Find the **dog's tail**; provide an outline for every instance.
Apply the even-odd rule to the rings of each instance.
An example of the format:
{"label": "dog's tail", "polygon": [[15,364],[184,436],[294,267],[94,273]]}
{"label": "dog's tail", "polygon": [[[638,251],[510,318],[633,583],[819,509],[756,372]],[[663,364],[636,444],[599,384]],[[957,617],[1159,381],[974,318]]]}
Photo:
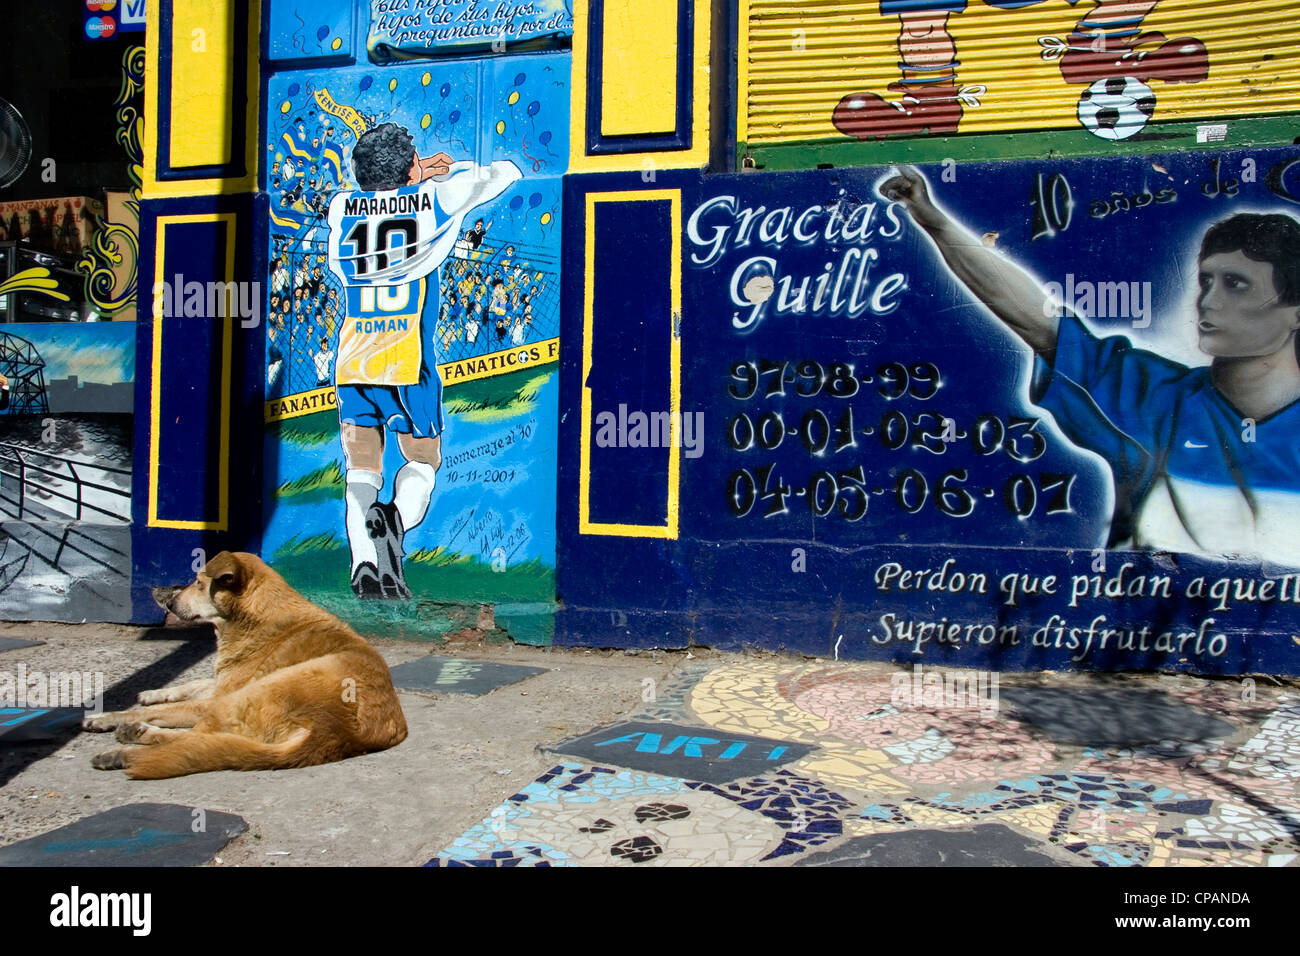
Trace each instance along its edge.
{"label": "dog's tail", "polygon": [[136,779],[160,779],[223,769],[264,770],[303,766],[321,761],[311,759],[308,730],[304,727],[284,742],[271,744],[230,733],[186,733],[173,741],[144,748],[133,754],[126,768],[127,776]]}

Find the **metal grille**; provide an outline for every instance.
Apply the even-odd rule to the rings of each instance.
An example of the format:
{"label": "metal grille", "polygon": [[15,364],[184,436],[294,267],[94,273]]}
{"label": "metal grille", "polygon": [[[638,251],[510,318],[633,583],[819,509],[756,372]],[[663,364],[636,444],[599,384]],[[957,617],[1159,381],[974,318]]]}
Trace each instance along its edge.
{"label": "metal grille", "polygon": [[[740,139],[753,144],[846,138],[833,125],[830,118],[839,100],[849,93],[870,92],[895,102],[901,95],[886,88],[901,79],[898,45],[900,22],[896,15],[882,16],[877,0],[742,0]],[[1189,37],[1203,42],[1209,54],[1209,77],[1197,83],[1150,83],[1157,100],[1153,121],[1181,121],[1290,112],[1300,109],[1300,20],[1294,0],[1162,0],[1136,29],[1161,32],[1171,39]],[[957,48],[957,84],[968,96],[959,133],[1078,128],[1077,107],[1084,87],[1063,80],[1059,51],[1080,19],[1094,11],[1095,4],[1051,0],[1018,9],[993,7],[982,0],[968,0],[966,11],[949,15],[948,25]]]}

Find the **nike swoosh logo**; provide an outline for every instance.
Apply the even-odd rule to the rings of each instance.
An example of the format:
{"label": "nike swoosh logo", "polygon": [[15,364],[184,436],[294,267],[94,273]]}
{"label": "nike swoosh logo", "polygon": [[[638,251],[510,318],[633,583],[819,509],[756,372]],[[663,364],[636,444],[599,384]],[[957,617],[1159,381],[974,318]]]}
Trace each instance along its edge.
{"label": "nike swoosh logo", "polygon": [[1184,446],[1186,449],[1204,449],[1209,447],[1208,445],[1204,444],[1195,443],[1190,440],[1186,440]]}

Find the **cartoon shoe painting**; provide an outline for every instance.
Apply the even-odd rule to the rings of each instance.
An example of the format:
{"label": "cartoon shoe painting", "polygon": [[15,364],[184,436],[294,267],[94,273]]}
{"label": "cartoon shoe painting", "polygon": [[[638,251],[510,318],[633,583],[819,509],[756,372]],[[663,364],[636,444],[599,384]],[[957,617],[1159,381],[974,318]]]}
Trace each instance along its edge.
{"label": "cartoon shoe painting", "polygon": [[1128,76],[1145,83],[1156,80],[1172,83],[1196,83],[1206,79],[1209,71],[1209,58],[1205,45],[1195,38],[1185,37],[1171,40],[1159,32],[1144,33],[1130,38],[1117,38],[1103,34],[1091,35],[1076,32],[1070,35],[1066,49],[1060,55],[1061,74],[1067,84],[1089,84],[1106,78]]}
{"label": "cartoon shoe painting", "polygon": [[892,102],[870,92],[853,93],[842,98],[833,113],[832,122],[840,132],[861,140],[898,135],[916,135],[927,131],[932,134],[956,132],[963,115],[961,94],[953,81],[940,84],[912,84],[905,82],[891,84],[887,89],[891,92],[902,94],[900,100]]}

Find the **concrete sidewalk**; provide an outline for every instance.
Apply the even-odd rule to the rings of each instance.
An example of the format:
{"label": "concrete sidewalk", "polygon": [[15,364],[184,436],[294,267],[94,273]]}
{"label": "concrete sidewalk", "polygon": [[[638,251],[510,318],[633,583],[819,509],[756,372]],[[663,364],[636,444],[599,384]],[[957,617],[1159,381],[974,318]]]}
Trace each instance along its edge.
{"label": "concrete sidewalk", "polygon": [[[160,781],[135,781],[90,767],[91,756],[114,745],[107,735],[75,733],[50,742],[0,746],[0,844],[9,845],[125,803],[170,803],[239,815],[250,827],[219,851],[210,865],[827,865],[1298,866],[1300,858],[1300,686],[1261,678],[1251,682],[1154,675],[990,674],[754,654],[595,651],[500,645],[438,645],[376,640],[380,652],[402,677],[401,699],[411,733],[397,749],[292,772],[213,773]],[[0,635],[45,641],[44,645],[0,652],[0,672],[101,671],[112,710],[131,704],[137,691],[211,675],[213,644],[203,631],[149,630],[100,625],[3,624]],[[499,674],[498,664],[542,669]]]}

